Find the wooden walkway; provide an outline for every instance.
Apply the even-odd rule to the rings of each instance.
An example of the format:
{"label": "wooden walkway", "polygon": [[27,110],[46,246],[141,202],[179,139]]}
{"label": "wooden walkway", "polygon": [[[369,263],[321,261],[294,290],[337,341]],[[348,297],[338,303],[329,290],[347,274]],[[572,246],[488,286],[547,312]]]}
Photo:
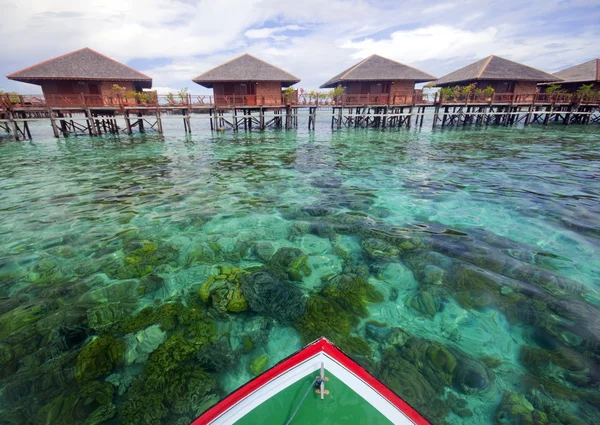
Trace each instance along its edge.
{"label": "wooden walkway", "polygon": [[[33,121],[48,121],[55,137],[84,134],[93,135],[141,132],[151,130],[163,133],[163,119],[182,119],[185,133],[191,133],[191,117],[209,120],[211,129],[215,131],[229,129],[233,131],[274,128],[296,129],[301,117],[307,119],[308,129],[315,130],[317,119],[329,121],[332,128],[353,127],[395,128],[416,126],[422,127],[426,116],[431,118],[433,126],[544,124],[555,122],[585,124],[600,123],[600,96],[582,99],[563,94],[495,94],[486,98],[471,96],[455,99],[434,98],[429,100],[419,90],[390,98],[386,95],[345,95],[335,98],[328,96],[296,96],[292,99],[286,98],[265,100],[252,96],[230,96],[186,95],[176,100],[171,96],[150,96],[142,101],[119,96],[81,95],[0,95],[0,129],[18,139],[31,139],[29,123]],[[117,117],[126,124],[118,125]]]}

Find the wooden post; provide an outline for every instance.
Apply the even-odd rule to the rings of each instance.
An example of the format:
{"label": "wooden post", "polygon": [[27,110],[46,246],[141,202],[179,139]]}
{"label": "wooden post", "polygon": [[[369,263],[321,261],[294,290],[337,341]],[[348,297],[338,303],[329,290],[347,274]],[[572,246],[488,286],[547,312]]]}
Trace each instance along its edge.
{"label": "wooden post", "polygon": [[[439,113],[440,105],[436,103],[434,111],[433,126],[435,127],[437,124],[438,119],[439,121]],[[436,95],[437,97],[437,92]]]}
{"label": "wooden post", "polygon": [[214,131],[213,120],[213,110],[211,107],[209,110],[209,119],[211,131]]}
{"label": "wooden post", "polygon": [[524,125],[527,126],[530,122],[531,120],[534,107],[534,103],[532,103],[529,107],[527,115],[525,121]]}
{"label": "wooden post", "polygon": [[343,115],[343,106],[340,106],[338,110],[338,115],[337,128],[340,129],[342,125]]}
{"label": "wooden post", "polygon": [[32,137],[29,128],[28,123],[27,121],[23,121],[23,128],[25,137],[29,140],[32,140]]}
{"label": "wooden post", "polygon": [[97,115],[94,121],[95,121],[95,126],[98,135],[102,134],[101,129],[100,122],[97,118]]}
{"label": "wooden post", "polygon": [[160,134],[163,134],[162,120],[160,110],[157,106],[156,111],[157,129]]}
{"label": "wooden post", "polygon": [[10,109],[6,112],[8,112],[9,121],[11,125],[14,138],[18,141],[20,140],[19,128],[14,118],[12,111]]}
{"label": "wooden post", "polygon": [[287,104],[285,108],[286,114],[286,129],[290,129],[291,127],[291,108],[289,104]]}
{"label": "wooden post", "polygon": [[143,133],[145,132],[144,127],[143,118],[143,114],[142,112],[138,112],[137,114],[138,118],[138,127],[141,133]]}
{"label": "wooden post", "polygon": [[237,112],[237,108],[233,108],[233,119],[234,129],[233,127],[234,132],[237,132],[238,130],[238,123]]}
{"label": "wooden post", "polygon": [[336,119],[336,115],[335,114],[336,108],[334,107],[332,108],[331,125],[331,129],[334,129]]}
{"label": "wooden post", "polygon": [[51,108],[48,108],[48,111],[51,122],[51,124],[55,138],[59,138],[59,133],[58,128],[56,124],[56,120],[55,119],[54,114]]}
{"label": "wooden post", "polygon": [[548,124],[551,117],[554,104],[555,103],[551,103],[551,104],[546,110],[546,115],[544,119],[544,125],[546,125]]}
{"label": "wooden post", "polygon": [[[261,106],[259,110],[259,126],[260,130],[264,130],[265,128],[265,121],[264,112],[264,108]],[[263,101],[264,103],[264,100]]]}
{"label": "wooden post", "polygon": [[132,133],[132,128],[130,119],[130,115],[129,110],[124,110],[124,117],[126,125],[126,128],[127,134],[131,135]]}
{"label": "wooden post", "polygon": [[[60,120],[61,131],[64,137],[67,137],[68,135],[68,131],[66,121],[63,119]],[[63,114],[59,112],[58,115],[60,118],[64,118]]]}
{"label": "wooden post", "polygon": [[89,108],[86,108],[86,115],[88,123],[88,129],[90,133],[90,135],[97,136],[97,134],[96,129],[94,125],[94,121],[90,110]]}

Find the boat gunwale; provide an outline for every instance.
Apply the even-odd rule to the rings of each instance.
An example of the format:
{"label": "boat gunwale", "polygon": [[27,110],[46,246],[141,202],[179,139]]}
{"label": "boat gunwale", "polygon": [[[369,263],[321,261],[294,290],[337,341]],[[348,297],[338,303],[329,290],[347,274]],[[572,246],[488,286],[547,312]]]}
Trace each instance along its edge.
{"label": "boat gunwale", "polygon": [[322,353],[326,355],[373,390],[377,394],[391,405],[416,425],[431,425],[423,416],[393,391],[345,354],[337,347],[325,338],[320,338],[285,358],[269,369],[249,381],[229,394],[194,420],[190,425],[205,425],[210,424],[228,412],[238,404],[275,379],[314,357]]}

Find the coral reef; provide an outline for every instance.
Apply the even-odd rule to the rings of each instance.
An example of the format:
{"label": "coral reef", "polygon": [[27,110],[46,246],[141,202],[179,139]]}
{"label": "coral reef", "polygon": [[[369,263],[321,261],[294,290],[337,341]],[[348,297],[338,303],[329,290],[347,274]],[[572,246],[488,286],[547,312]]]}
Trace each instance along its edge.
{"label": "coral reef", "polygon": [[187,307],[182,302],[167,302],[155,308],[148,306],[141,310],[138,314],[127,319],[123,322],[120,328],[121,332],[126,333],[137,332],[151,325],[156,324],[164,331],[170,331],[182,324],[188,324],[192,323],[196,320],[204,318],[204,312],[198,307],[194,305]]}
{"label": "coral reef", "polygon": [[163,343],[166,338],[166,333],[162,331],[158,325],[153,325],[133,335],[131,335],[126,339],[125,362],[128,365],[135,363],[145,363],[148,358],[148,355],[154,351],[159,345]]}
{"label": "coral reef", "polygon": [[75,424],[94,425],[102,423],[115,415],[116,409],[112,401],[113,397],[113,388],[110,384],[94,381],[66,395],[61,395],[42,407],[37,413],[34,420],[34,425],[44,425],[48,424],[57,425],[68,425]]}
{"label": "coral reef", "polygon": [[239,313],[248,310],[248,302],[242,293],[241,284],[241,277],[249,272],[236,268],[232,268],[222,264],[219,268],[219,274],[211,276],[208,280],[203,283],[199,291],[200,297],[204,302],[210,302],[215,308],[232,313]]}
{"label": "coral reef", "polygon": [[250,362],[249,367],[249,371],[255,376],[259,375],[260,374],[266,369],[269,359],[269,358],[266,354],[261,356],[256,357]]}
{"label": "coral reef", "polygon": [[179,254],[177,249],[172,245],[165,241],[153,241],[141,239],[140,235],[133,234],[131,235],[126,235],[123,245],[124,257],[123,262],[119,267],[106,269],[106,273],[111,277],[117,279],[127,279],[144,277],[165,268],[168,264],[172,263],[176,266],[175,262]]}
{"label": "coral reef", "polygon": [[439,298],[433,295],[429,291],[421,290],[417,295],[410,297],[407,301],[407,306],[413,308],[418,311],[432,318],[434,317],[441,307],[441,303]]}
{"label": "coral reef", "polygon": [[270,258],[268,265],[269,269],[277,273],[285,274],[292,281],[302,281],[303,278],[311,275],[312,270],[308,263],[308,256],[302,252],[302,250],[295,248],[281,248]]}
{"label": "coral reef", "polygon": [[218,389],[216,379],[195,362],[195,354],[216,341],[215,324],[195,309],[190,313],[180,313],[178,322],[173,334],[155,350],[150,354],[142,375],[132,383],[125,395],[126,399],[118,413],[124,424],[156,424],[169,417],[169,424],[180,419],[190,421],[211,405],[216,400],[213,393]]}
{"label": "coral reef", "polygon": [[124,357],[125,343],[110,336],[101,336],[94,339],[79,352],[75,368],[75,376],[79,382],[84,382],[102,376],[107,375],[116,367],[123,363]]}
{"label": "coral reef", "polygon": [[293,321],[305,311],[306,300],[300,289],[293,283],[287,280],[282,276],[267,270],[262,270],[249,274],[245,274],[241,276],[241,284],[242,292],[248,303],[252,311],[269,316],[283,323],[289,323]]}
{"label": "coral reef", "polygon": [[390,243],[386,242],[385,240],[373,238],[370,238],[363,240],[361,245],[366,255],[371,259],[381,261],[392,261],[396,258],[399,253],[399,249]]}
{"label": "coral reef", "polygon": [[351,335],[351,333],[359,323],[359,317],[368,317],[368,312],[366,307],[369,302],[383,302],[383,295],[368,283],[368,270],[364,267],[353,267],[349,266],[344,269],[342,273],[326,279],[317,293],[310,296],[307,302],[306,312],[295,321],[294,325],[299,332],[304,342],[307,343],[322,336],[328,337],[343,350],[353,355],[370,355],[372,351],[370,345],[360,337]]}

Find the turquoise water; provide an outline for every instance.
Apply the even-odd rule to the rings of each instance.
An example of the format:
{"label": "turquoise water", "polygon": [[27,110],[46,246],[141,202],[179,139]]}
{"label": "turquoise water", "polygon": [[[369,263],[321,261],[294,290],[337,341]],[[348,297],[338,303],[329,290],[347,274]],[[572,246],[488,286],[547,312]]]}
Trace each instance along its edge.
{"label": "turquoise water", "polygon": [[167,121],[164,133],[116,137],[54,139],[46,125],[33,126],[34,142],[0,141],[0,424],[187,423],[220,398],[318,336],[327,336],[436,424],[564,424],[600,423],[600,180],[600,140],[595,126],[427,130],[329,130],[325,124],[314,133],[301,130],[211,134],[202,123],[193,123],[194,135],[184,136],[180,122]]}

